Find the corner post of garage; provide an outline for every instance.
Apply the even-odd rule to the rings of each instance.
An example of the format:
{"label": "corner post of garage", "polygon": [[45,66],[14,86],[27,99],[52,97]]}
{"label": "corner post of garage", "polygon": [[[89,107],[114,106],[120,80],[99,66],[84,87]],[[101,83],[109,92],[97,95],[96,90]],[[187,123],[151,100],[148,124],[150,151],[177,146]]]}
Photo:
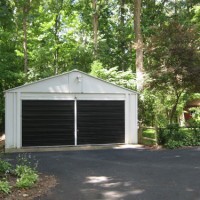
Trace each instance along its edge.
{"label": "corner post of garage", "polygon": [[16,147],[19,148],[22,146],[21,135],[21,93],[19,92],[17,92],[16,101],[16,123],[17,121],[16,126]]}
{"label": "corner post of garage", "polygon": [[77,97],[75,97],[74,102],[74,145],[77,146]]}

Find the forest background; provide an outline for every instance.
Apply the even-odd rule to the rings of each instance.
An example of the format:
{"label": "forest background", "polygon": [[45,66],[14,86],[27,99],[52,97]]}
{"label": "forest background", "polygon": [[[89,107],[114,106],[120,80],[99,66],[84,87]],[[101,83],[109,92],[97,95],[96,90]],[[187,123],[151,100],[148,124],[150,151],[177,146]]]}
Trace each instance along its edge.
{"label": "forest background", "polygon": [[[150,126],[164,127],[170,124],[179,122],[181,114],[187,102],[193,99],[200,99],[200,4],[198,0],[103,0],[0,0],[0,122],[1,130],[4,130],[4,91],[10,88],[75,69],[78,69],[122,86],[139,91],[139,120],[143,125]],[[199,113],[199,108],[194,112]]]}

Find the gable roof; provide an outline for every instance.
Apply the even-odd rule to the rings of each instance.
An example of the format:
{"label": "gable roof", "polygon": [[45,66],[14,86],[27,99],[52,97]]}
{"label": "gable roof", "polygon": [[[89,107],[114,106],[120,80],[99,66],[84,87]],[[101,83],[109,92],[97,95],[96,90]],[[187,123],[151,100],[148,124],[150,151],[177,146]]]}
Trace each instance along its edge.
{"label": "gable roof", "polygon": [[128,89],[122,87],[93,76],[90,75],[84,72],[77,70],[71,70],[73,71],[66,72],[62,74],[53,76],[46,78],[14,88],[4,91],[7,92],[41,92],[60,93],[133,93],[137,94],[137,92],[132,90]]}

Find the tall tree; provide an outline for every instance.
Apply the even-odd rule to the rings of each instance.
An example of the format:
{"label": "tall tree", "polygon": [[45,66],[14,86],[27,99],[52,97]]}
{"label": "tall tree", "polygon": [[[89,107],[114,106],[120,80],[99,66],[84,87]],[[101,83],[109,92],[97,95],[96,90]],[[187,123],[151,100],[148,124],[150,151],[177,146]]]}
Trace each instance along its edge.
{"label": "tall tree", "polygon": [[54,68],[55,66],[54,74],[58,74],[58,68],[59,66],[58,67],[59,55],[59,34],[61,23],[61,14],[60,14],[63,8],[63,0],[60,0],[58,4],[58,0],[56,0],[56,12],[55,17],[54,34],[55,45],[54,60]]}
{"label": "tall tree", "polygon": [[141,31],[141,23],[140,25],[141,19],[141,0],[134,0],[134,26],[135,38],[135,42],[134,46],[136,51],[136,74],[137,86],[137,90],[140,91],[143,89],[144,76],[143,71],[144,73],[143,64],[143,39]]}
{"label": "tall tree", "polygon": [[29,13],[31,8],[31,4],[32,0],[26,0],[28,1],[24,1],[22,6],[23,14],[23,42],[24,58],[24,73],[27,74],[28,70],[28,56],[27,41],[27,37],[28,21],[27,23],[28,15]]}
{"label": "tall tree", "polygon": [[97,1],[99,0],[92,0],[92,6],[93,16],[92,14],[93,18],[93,29],[94,45],[94,56],[96,60],[97,57],[98,41],[98,21],[99,17],[98,14],[99,16],[98,12],[98,8]]}
{"label": "tall tree", "polygon": [[[198,36],[197,32],[194,27],[188,27],[180,24],[173,20],[168,23],[164,25],[157,30],[155,35],[151,37],[151,42],[148,42],[149,46],[148,56],[151,61],[146,69],[148,73],[151,80],[150,88],[162,92],[163,98],[164,103],[168,100],[171,104],[166,104],[166,110],[168,114],[168,118],[170,123],[176,122],[177,106],[179,105],[182,95],[186,92],[188,93],[200,91],[200,80],[197,74],[200,74],[200,69],[199,65],[200,61],[200,57],[198,49],[200,45],[199,44]],[[169,96],[165,95],[166,89]]]}
{"label": "tall tree", "polygon": [[126,45],[125,30],[125,0],[120,0],[120,20],[119,27],[120,25],[119,30],[120,30],[119,33],[119,51],[122,59],[121,60],[121,69],[124,70],[125,70],[125,65],[126,63],[124,57],[126,49]]}

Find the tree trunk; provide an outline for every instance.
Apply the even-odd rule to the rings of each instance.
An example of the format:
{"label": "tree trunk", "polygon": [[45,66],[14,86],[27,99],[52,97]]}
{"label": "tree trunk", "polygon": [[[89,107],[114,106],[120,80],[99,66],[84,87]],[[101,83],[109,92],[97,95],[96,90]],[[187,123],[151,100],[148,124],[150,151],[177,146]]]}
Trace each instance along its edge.
{"label": "tree trunk", "polygon": [[125,70],[125,64],[126,62],[124,58],[125,52],[125,33],[124,35],[125,31],[124,29],[125,25],[125,7],[124,9],[125,4],[125,0],[120,0],[120,28],[119,35],[120,33],[119,42],[119,46],[121,57],[121,69],[124,70]]}
{"label": "tree trunk", "polygon": [[55,20],[55,31],[54,36],[56,48],[55,47],[54,58],[54,73],[55,75],[58,74],[58,53],[59,49],[58,47],[59,39],[58,37],[59,25],[60,18],[59,14],[57,14]]}
{"label": "tree trunk", "polygon": [[[54,73],[55,75],[58,74],[59,66],[59,37],[60,21],[60,13],[63,7],[63,0],[60,0],[59,3],[60,1],[60,5],[58,5],[57,14],[56,13],[55,22],[55,33],[54,31],[55,46],[56,46],[54,54]],[[58,0],[57,3],[58,4]]]}
{"label": "tree trunk", "polygon": [[178,93],[177,91],[176,94],[176,100],[174,104],[170,113],[170,117],[169,121],[170,119],[170,124],[174,123],[173,122],[174,117],[177,109],[177,106],[179,102],[180,97],[182,93],[183,92]]}
{"label": "tree trunk", "polygon": [[23,21],[23,44],[24,58],[24,73],[27,74],[28,70],[28,56],[27,41],[27,18],[28,17],[24,16]]}
{"label": "tree trunk", "polygon": [[27,23],[27,19],[31,6],[31,1],[33,0],[28,0],[24,3],[23,8],[23,43],[24,59],[24,73],[27,74],[28,70],[28,55],[27,40],[27,31],[28,27]]}
{"label": "tree trunk", "polygon": [[174,0],[174,11],[175,21],[177,18],[177,0]]}
{"label": "tree trunk", "polygon": [[97,58],[98,44],[98,13],[97,4],[97,0],[93,0],[92,4],[93,14],[93,28],[94,44],[94,55],[95,59]]}
{"label": "tree trunk", "polygon": [[141,19],[141,0],[135,0],[134,3],[134,22],[135,40],[135,46],[134,44],[136,51],[136,71],[137,89],[138,91],[142,91],[143,89],[143,85],[144,81],[143,74],[144,69],[143,68],[143,40],[141,32],[141,27],[140,23]]}

